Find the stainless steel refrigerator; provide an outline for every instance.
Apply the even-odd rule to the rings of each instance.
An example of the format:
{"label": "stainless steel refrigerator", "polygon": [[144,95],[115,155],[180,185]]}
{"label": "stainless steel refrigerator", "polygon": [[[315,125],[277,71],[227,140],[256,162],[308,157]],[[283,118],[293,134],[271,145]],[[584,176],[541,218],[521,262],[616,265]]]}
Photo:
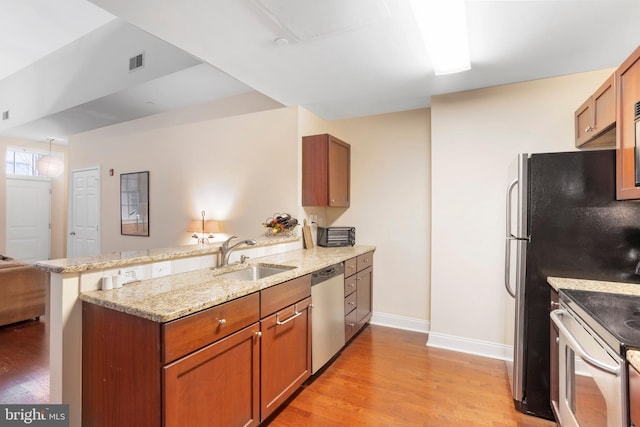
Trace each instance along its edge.
{"label": "stainless steel refrigerator", "polygon": [[636,269],[640,256],[640,202],[615,200],[615,150],[534,154],[520,154],[512,168],[512,180],[507,184],[506,210],[505,290],[507,294],[508,324],[513,330],[513,357],[507,364],[514,403],[519,411],[544,418],[553,419],[549,402],[550,384],[549,330],[550,288],[546,280],[549,276],[567,277],[635,283],[640,282]]}

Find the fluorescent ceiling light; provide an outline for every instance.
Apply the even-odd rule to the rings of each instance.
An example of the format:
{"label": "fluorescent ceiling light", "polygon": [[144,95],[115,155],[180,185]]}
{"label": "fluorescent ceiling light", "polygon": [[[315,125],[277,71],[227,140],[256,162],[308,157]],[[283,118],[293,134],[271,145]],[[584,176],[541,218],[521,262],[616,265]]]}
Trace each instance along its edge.
{"label": "fluorescent ceiling light", "polygon": [[436,75],[451,74],[471,69],[470,63],[465,1],[461,0],[411,0],[414,15],[428,51]]}

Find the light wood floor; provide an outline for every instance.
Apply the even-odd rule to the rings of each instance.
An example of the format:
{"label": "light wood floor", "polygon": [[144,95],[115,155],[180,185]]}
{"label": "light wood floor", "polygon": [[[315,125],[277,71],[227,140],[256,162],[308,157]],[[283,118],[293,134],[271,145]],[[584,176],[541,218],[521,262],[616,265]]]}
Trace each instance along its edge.
{"label": "light wood floor", "polygon": [[425,346],[426,335],[417,333],[369,325],[344,351],[322,375],[309,385],[271,422],[270,426],[431,426],[552,427],[554,423],[519,413],[514,409],[504,362]]}
{"label": "light wood floor", "polygon": [[[525,415],[515,411],[508,389],[508,380],[503,362],[424,346],[427,335],[372,325],[365,329],[317,379],[305,387],[270,423],[270,427],[401,426],[429,426],[554,427],[554,423]],[[0,328],[0,403],[46,403],[48,398],[48,348],[44,322],[26,322]]]}

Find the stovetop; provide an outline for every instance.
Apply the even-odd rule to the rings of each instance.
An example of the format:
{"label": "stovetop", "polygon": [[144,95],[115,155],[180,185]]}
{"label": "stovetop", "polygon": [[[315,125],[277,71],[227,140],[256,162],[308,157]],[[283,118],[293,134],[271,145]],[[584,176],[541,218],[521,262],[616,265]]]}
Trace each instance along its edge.
{"label": "stovetop", "polygon": [[597,333],[610,347],[624,356],[628,347],[640,348],[640,296],[589,291],[560,289],[560,298],[579,315],[581,319]]}

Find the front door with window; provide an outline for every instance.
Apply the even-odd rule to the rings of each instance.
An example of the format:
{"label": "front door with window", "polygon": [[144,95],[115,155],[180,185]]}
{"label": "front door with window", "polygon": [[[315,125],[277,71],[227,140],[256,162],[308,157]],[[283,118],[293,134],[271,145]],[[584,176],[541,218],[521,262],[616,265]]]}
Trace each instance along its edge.
{"label": "front door with window", "polygon": [[25,176],[23,177],[8,177],[6,183],[6,255],[16,259],[28,262],[35,262],[49,259],[50,253],[50,195],[51,183],[48,178],[31,177]]}

